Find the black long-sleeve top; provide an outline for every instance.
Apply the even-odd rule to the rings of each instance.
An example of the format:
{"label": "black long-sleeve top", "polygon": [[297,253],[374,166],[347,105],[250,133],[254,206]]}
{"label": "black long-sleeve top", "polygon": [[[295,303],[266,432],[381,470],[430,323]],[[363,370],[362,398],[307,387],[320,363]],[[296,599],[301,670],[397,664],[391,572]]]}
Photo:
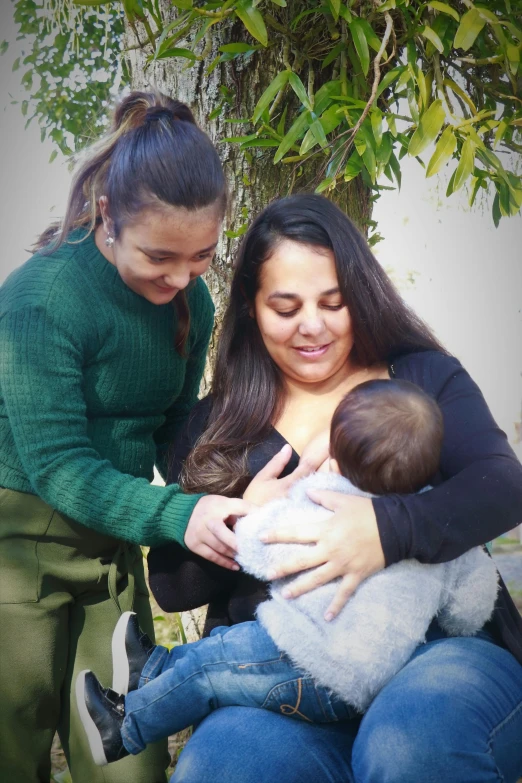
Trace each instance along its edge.
{"label": "black long-sleeve top", "polygon": [[[389,363],[390,376],[416,383],[437,401],[444,417],[444,437],[438,473],[431,482],[434,488],[428,493],[384,496],[373,500],[386,566],[406,558],[417,558],[420,562],[435,563],[451,560],[473,547],[487,542],[513,528],[522,521],[522,467],[508,443],[506,436],[497,426],[479,389],[457,359],[433,350],[400,356]],[[223,569],[185,550],[177,544],[169,544],[149,552],[149,571],[151,588],[160,606],[166,611],[182,611],[209,604],[205,633],[217,625],[228,625],[254,618],[256,605],[267,597],[266,585],[246,574]],[[501,579],[501,587],[489,631],[522,662],[522,619]],[[185,429],[174,445],[169,481],[176,482],[184,459],[206,426],[212,403],[208,396],[196,405]],[[265,440],[249,453],[249,473],[253,477],[280,449],[286,440],[273,428]],[[283,476],[295,469],[300,458],[294,451]]]}

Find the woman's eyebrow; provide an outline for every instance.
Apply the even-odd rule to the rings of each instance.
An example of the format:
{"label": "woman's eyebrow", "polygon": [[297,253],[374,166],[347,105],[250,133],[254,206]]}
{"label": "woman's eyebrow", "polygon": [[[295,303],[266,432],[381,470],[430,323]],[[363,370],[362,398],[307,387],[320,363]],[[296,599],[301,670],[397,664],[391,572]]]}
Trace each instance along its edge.
{"label": "woman's eyebrow", "polygon": [[[178,252],[168,249],[154,248],[140,247],[139,250],[147,255],[156,256],[166,256],[176,258],[179,254]],[[205,248],[195,251],[194,255],[198,255],[212,251],[217,247],[217,243],[213,243],[213,244]]]}
{"label": "woman's eyebrow", "polygon": [[[293,300],[299,298],[298,294],[286,292],[276,291],[268,296],[268,301],[275,299],[280,299]],[[320,293],[319,296],[322,297],[334,295],[340,293],[339,287],[335,287],[327,290]]]}

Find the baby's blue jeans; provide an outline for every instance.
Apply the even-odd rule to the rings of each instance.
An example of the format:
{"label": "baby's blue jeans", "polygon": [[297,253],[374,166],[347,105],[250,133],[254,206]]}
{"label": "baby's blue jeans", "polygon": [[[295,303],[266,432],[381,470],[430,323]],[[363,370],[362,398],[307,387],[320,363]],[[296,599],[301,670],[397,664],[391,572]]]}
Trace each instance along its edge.
{"label": "baby's blue jeans", "polygon": [[159,646],[154,649],[142,671],[138,690],[129,693],[125,702],[126,716],[123,725],[122,736],[125,747],[131,754],[137,754],[149,744],[199,722],[215,709],[230,706],[257,707],[312,723],[331,723],[357,716],[355,710],[338,699],[326,689],[315,684],[312,678],[293,666],[289,658],[277,648],[269,635],[258,622],[252,621],[229,627],[217,627],[209,637],[194,643],[174,647],[171,651]]}

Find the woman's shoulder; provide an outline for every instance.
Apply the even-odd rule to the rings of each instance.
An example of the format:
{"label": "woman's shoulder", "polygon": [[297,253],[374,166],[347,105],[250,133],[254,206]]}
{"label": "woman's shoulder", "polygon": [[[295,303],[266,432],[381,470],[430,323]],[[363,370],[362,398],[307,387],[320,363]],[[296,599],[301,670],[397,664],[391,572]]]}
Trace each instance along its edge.
{"label": "woman's shoulder", "polygon": [[22,310],[43,310],[49,315],[54,315],[58,318],[61,314],[72,321],[77,320],[80,311],[79,306],[82,300],[89,302],[92,309],[92,298],[86,289],[84,275],[78,275],[79,270],[86,272],[89,267],[84,257],[91,252],[93,243],[88,241],[84,243],[65,243],[55,250],[48,251],[44,248],[37,251],[21,265],[11,273],[2,286],[1,292],[2,312]]}
{"label": "woman's shoulder", "polygon": [[439,393],[450,380],[460,375],[467,374],[459,360],[455,357],[441,351],[428,350],[413,352],[396,357],[390,362],[391,376],[410,381],[435,396]]}

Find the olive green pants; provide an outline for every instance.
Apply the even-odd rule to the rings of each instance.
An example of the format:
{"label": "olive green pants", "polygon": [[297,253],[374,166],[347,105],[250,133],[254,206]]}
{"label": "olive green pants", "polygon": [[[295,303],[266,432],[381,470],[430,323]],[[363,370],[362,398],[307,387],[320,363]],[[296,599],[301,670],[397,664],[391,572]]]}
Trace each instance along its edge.
{"label": "olive green pants", "polygon": [[35,496],[0,488],[0,782],[5,783],[48,783],[51,774],[50,751],[54,733],[58,731],[74,783],[166,783],[165,770],[169,762],[166,741],[149,747],[145,752],[104,767],[94,765],[75,702],[74,685],[78,671],[91,668],[105,686],[112,685],[111,636],[121,612],[133,608],[139,616],[141,627],[153,638],[152,620],[140,549],[99,534],[64,517]]}

